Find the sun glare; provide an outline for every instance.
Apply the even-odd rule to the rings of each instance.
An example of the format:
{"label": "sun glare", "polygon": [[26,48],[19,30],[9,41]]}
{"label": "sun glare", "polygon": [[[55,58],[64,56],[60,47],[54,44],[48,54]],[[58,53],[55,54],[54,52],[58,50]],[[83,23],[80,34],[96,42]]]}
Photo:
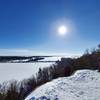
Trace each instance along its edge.
{"label": "sun glare", "polygon": [[67,27],[65,26],[60,26],[58,29],[59,36],[60,35],[66,35],[67,31]]}

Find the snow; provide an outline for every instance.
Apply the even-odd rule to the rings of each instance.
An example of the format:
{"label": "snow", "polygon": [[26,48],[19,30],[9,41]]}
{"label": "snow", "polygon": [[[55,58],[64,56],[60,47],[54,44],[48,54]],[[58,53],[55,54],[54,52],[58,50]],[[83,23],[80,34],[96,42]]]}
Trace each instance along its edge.
{"label": "snow", "polygon": [[28,96],[25,100],[100,100],[100,73],[96,71],[88,70],[80,70],[78,71],[73,75],[69,77],[65,77],[56,79],[43,85],[39,87]]}
{"label": "snow", "polygon": [[[0,83],[7,81],[16,80],[20,81],[24,79],[26,79],[32,76],[33,74],[35,76],[39,69],[39,68],[48,67],[56,62],[44,62],[47,61],[56,61],[61,59],[61,57],[46,57],[43,59],[39,61],[45,61],[43,62],[39,62],[25,63],[20,63],[26,61],[30,60],[29,59],[21,60],[16,60],[10,61],[7,63],[0,63]],[[12,62],[14,63],[11,63]]]}
{"label": "snow", "polygon": [[16,63],[25,62],[29,61],[29,59],[26,59],[22,60],[13,60],[7,62],[9,63]]}
{"label": "snow", "polygon": [[60,62],[61,58],[62,57],[46,57],[43,59],[38,61],[58,61],[59,60]]}
{"label": "snow", "polygon": [[47,67],[48,67],[53,64],[52,62],[46,63],[39,62],[35,63],[0,63],[0,83],[4,82],[5,81],[17,80],[20,81],[24,79],[26,79],[32,76],[32,75],[36,75],[36,73],[37,73],[39,68],[42,67],[40,68]]}

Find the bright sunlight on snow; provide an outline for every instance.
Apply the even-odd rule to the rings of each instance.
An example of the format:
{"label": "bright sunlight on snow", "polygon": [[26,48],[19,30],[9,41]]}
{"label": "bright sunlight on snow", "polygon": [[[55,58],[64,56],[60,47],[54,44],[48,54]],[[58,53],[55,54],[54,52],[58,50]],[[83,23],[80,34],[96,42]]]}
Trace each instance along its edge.
{"label": "bright sunlight on snow", "polygon": [[51,82],[46,83],[46,84],[41,86],[38,88],[28,96],[25,100],[100,100],[100,73],[96,71],[86,70],[79,70],[81,71],[77,71],[73,76],[61,78],[56,79]]}

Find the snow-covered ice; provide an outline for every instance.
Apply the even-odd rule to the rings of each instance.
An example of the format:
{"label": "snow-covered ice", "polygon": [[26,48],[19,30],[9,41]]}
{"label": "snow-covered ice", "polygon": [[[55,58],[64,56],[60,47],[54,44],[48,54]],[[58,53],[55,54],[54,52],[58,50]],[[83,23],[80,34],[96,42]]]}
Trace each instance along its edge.
{"label": "snow-covered ice", "polygon": [[[7,63],[0,63],[0,83],[4,82],[5,81],[9,81],[15,79],[13,80],[18,80],[18,81],[29,78],[30,77],[33,75],[37,75],[35,74],[37,73],[39,68],[48,67],[56,62],[45,62],[46,61],[57,61],[61,59],[61,57],[45,57],[45,58],[40,61],[44,61],[44,62],[40,62],[26,63],[17,63],[17,62],[26,61],[30,60],[29,59],[21,60],[16,60],[10,61]],[[11,62],[16,62],[16,63],[10,63]]]}
{"label": "snow-covered ice", "polygon": [[80,70],[78,71],[73,75],[69,77],[65,77],[56,79],[43,85],[38,88],[28,96],[25,100],[100,100],[100,73],[96,71],[88,70]]}
{"label": "snow-covered ice", "polygon": [[50,62],[52,63],[48,62],[50,63],[42,63],[38,62],[36,63],[0,63],[0,83],[4,82],[5,81],[9,81],[15,79],[13,80],[18,80],[18,81],[29,78],[30,77],[33,75],[37,75],[35,74],[37,73],[39,68],[42,67],[40,68],[47,67],[48,67],[54,63]]}

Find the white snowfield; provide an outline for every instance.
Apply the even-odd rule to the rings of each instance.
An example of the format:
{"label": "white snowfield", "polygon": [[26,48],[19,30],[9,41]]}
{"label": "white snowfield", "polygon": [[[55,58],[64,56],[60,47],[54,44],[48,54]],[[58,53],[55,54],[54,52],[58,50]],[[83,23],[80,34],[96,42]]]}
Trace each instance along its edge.
{"label": "white snowfield", "polygon": [[69,77],[65,77],[56,79],[51,82],[49,82],[43,85],[38,88],[28,96],[25,100],[100,100],[100,73],[96,71],[88,70],[80,70],[78,71],[73,75]]}
{"label": "white snowfield", "polygon": [[48,67],[53,64],[55,63],[50,62],[46,63],[42,63],[40,62],[38,63],[0,63],[0,83],[2,83],[6,81],[8,81],[8,82],[12,80],[16,80],[21,81],[24,79],[30,78],[33,74],[35,76],[39,69],[40,68]]}
{"label": "white snowfield", "polygon": [[[14,60],[7,63],[0,63],[0,83],[2,83],[6,81],[16,80],[21,81],[24,79],[30,78],[33,74],[35,76],[39,69],[40,68],[49,67],[53,64],[55,64],[55,62],[40,62],[26,63],[16,63],[18,62],[27,61],[30,59],[25,59],[27,60]],[[42,60],[40,61],[57,61],[61,59],[61,57],[46,57]],[[9,63],[11,62],[17,62],[15,63]]]}
{"label": "white snowfield", "polygon": [[46,57],[43,59],[38,61],[60,61],[61,59],[61,57]]}

